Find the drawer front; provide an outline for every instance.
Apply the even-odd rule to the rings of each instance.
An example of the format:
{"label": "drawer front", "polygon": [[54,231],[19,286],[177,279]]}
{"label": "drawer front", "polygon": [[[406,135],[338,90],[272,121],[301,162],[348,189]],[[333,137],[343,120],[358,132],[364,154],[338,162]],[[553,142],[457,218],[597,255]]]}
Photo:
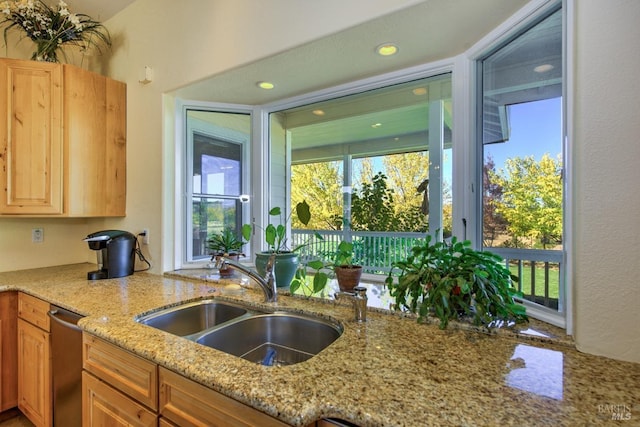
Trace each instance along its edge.
{"label": "drawer front", "polygon": [[282,427],[288,425],[270,416],[190,380],[164,368],[159,367],[160,387],[160,415],[179,425],[185,425],[205,427],[209,426],[224,427],[254,426],[269,427]]}
{"label": "drawer front", "polygon": [[158,384],[157,365],[101,339],[85,333],[83,337],[83,368],[154,411],[158,409]]}
{"label": "drawer front", "polygon": [[18,299],[18,316],[24,320],[48,332],[50,331],[50,320],[48,314],[50,307],[49,303],[40,299],[21,292]]}
{"label": "drawer front", "polygon": [[87,372],[83,372],[82,384],[83,392],[83,409],[82,413],[84,426],[156,427],[157,423],[157,415],[151,411]]}

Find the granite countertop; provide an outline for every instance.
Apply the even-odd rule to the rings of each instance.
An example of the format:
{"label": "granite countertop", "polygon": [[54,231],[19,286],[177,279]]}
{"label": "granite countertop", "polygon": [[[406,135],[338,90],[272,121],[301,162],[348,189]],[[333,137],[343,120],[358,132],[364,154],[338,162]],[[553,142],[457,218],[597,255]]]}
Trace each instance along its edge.
{"label": "granite countertop", "polygon": [[[603,425],[617,419],[626,421],[625,425],[640,425],[640,365],[579,353],[557,329],[535,322],[516,331],[485,332],[462,326],[441,331],[436,325],[418,324],[414,319],[370,309],[366,324],[354,323],[351,305],[281,296],[278,303],[264,304],[260,292],[206,279],[197,272],[164,276],[140,273],[125,278],[96,281],[86,281],[86,273],[96,265],[79,264],[66,266],[0,273],[0,291],[20,290],[87,316],[79,322],[81,328],[235,399],[293,425],[304,426],[321,418],[334,417],[363,426],[386,426]],[[135,316],[202,296],[242,301],[257,307],[305,312],[335,319],[343,325],[345,333],[330,346],[308,361],[290,366],[267,368],[134,322]]]}

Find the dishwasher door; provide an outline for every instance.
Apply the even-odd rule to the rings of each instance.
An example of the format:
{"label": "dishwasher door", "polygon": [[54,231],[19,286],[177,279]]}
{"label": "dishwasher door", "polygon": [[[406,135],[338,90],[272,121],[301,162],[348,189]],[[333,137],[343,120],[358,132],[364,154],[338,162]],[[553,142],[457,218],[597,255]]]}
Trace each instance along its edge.
{"label": "dishwasher door", "polygon": [[53,426],[58,427],[80,427],[82,423],[82,384],[81,380],[82,366],[82,332],[76,324],[82,316],[59,307],[52,306],[49,315],[51,319],[51,345],[53,400]]}

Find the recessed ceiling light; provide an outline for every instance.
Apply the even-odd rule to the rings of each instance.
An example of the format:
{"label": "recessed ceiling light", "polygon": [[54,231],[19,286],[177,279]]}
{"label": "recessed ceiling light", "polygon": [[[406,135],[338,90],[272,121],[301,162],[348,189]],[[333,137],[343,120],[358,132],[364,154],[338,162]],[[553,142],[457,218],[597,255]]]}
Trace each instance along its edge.
{"label": "recessed ceiling light", "polygon": [[554,70],[554,66],[550,64],[541,64],[543,65],[536,66],[534,69],[535,72],[540,73],[544,73],[552,70],[553,68]]}
{"label": "recessed ceiling light", "polygon": [[378,128],[382,126],[382,124],[380,123],[374,123],[376,124],[372,124],[371,127],[374,128]]}
{"label": "recessed ceiling light", "polygon": [[413,89],[412,93],[417,96],[422,96],[427,94],[427,89],[423,87],[421,87]]}
{"label": "recessed ceiling light", "polygon": [[276,86],[273,83],[264,81],[262,81],[257,83],[258,87],[268,90],[272,89]]}
{"label": "recessed ceiling light", "polygon": [[315,109],[317,110],[313,110],[312,113],[313,114],[317,116],[324,116],[325,114],[325,112],[324,111],[320,109]]}
{"label": "recessed ceiling light", "polygon": [[385,43],[376,47],[376,51],[379,55],[384,56],[390,56],[396,54],[399,50],[399,49],[395,44],[389,43]]}

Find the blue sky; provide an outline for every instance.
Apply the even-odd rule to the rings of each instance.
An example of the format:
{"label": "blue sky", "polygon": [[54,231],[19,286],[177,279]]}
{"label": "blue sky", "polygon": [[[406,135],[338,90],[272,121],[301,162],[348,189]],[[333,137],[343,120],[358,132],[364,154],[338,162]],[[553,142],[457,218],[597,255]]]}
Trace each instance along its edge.
{"label": "blue sky", "polygon": [[502,168],[507,157],[521,157],[533,155],[539,161],[546,152],[554,159],[562,152],[562,143],[561,98],[553,98],[540,101],[511,105],[509,109],[509,115],[511,130],[510,138],[507,142],[485,145],[485,158],[492,156],[497,169]]}

